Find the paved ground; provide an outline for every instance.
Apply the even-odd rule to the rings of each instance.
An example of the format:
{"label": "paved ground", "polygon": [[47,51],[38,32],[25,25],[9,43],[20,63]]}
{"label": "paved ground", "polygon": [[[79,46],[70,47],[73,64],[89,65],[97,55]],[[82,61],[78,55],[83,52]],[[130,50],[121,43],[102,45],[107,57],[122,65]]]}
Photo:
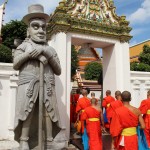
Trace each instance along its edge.
{"label": "paved ground", "polygon": [[[69,146],[67,150],[83,150],[82,139],[81,141],[81,136],[80,136],[75,133],[73,134],[72,134]],[[18,143],[14,141],[9,141],[3,140],[1,141],[0,142],[0,150],[19,150],[16,148],[20,145]],[[103,134],[102,138],[103,140],[103,150],[112,150],[110,149],[111,143],[111,138],[109,134]]]}
{"label": "paved ground", "polygon": [[[109,134],[103,134],[102,138],[103,142],[103,150],[111,150],[111,138]],[[71,139],[71,144],[75,145],[79,150],[83,150],[83,147],[81,138],[73,138],[75,139]]]}
{"label": "paved ground", "polygon": [[17,146],[18,148],[19,144],[17,142],[13,141],[10,141],[2,140],[0,142],[0,150],[10,150],[14,149],[15,150]]}

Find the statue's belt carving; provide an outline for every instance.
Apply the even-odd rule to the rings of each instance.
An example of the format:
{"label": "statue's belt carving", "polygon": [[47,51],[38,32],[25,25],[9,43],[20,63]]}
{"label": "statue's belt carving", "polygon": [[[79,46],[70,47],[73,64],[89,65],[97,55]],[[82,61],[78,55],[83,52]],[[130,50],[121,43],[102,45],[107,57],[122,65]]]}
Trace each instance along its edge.
{"label": "statue's belt carving", "polygon": [[[39,76],[36,76],[35,74],[27,72],[24,72],[20,74],[19,79],[20,79],[18,85],[22,85],[28,83],[29,83],[29,86],[27,90],[27,93],[26,93],[29,98],[31,98],[33,94],[34,85],[38,82],[39,82]],[[50,85],[55,85],[55,80],[53,75],[45,74],[44,75],[44,81],[46,84],[47,91],[47,95],[50,96],[52,93],[52,86]]]}

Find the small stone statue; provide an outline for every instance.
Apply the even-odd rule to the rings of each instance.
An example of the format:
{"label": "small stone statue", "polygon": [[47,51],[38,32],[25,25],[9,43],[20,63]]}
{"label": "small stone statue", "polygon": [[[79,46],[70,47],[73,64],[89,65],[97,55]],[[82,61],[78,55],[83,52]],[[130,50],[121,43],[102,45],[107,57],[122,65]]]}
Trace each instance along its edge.
{"label": "small stone statue", "polygon": [[[38,114],[41,113],[38,108],[42,106],[39,105],[40,101],[40,97],[41,97],[39,93],[43,90],[42,105],[43,109],[42,112],[43,114],[41,119],[42,121],[42,130],[46,131],[42,133],[42,141],[44,136],[44,144],[48,144],[52,142],[54,138],[60,131],[60,120],[58,111],[57,104],[55,89],[55,74],[60,76],[61,72],[61,68],[59,60],[56,51],[52,47],[48,46],[46,39],[46,24],[49,20],[49,15],[44,13],[44,9],[42,5],[37,4],[29,6],[27,15],[23,17],[23,21],[28,25],[27,34],[27,38],[15,49],[14,54],[13,67],[15,70],[19,70],[18,93],[17,93],[15,121],[15,140],[20,141],[20,150],[30,150],[34,148],[38,145],[38,132],[39,124],[38,126],[39,118]],[[40,80],[40,76],[43,76],[43,85],[41,85]],[[43,65],[43,71],[40,70],[41,64]]]}

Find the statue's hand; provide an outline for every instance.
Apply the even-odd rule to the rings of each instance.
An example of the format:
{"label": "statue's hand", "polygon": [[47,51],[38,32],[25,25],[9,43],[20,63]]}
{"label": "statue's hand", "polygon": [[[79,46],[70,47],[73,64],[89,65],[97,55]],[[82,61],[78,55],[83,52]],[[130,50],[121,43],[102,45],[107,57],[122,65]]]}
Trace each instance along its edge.
{"label": "statue's hand", "polygon": [[44,55],[39,55],[38,58],[39,61],[43,63],[43,65],[46,65],[48,62],[46,58],[47,57],[42,56]]}
{"label": "statue's hand", "polygon": [[28,54],[30,54],[30,58],[36,58],[44,51],[41,49],[34,49],[33,51]]}
{"label": "statue's hand", "polygon": [[44,50],[43,51],[44,57],[45,55],[48,59],[49,58],[53,56],[53,54],[52,50],[50,46],[45,46]]}

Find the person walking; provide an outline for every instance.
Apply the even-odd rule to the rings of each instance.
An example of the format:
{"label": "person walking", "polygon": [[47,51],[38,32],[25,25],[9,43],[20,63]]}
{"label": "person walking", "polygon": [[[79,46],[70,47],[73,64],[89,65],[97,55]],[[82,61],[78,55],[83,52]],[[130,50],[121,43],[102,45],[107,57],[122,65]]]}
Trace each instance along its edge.
{"label": "person walking", "polygon": [[80,97],[77,103],[76,110],[77,116],[77,120],[80,120],[81,122],[81,133],[85,132],[84,131],[84,123],[85,122],[81,121],[82,113],[83,113],[85,108],[91,106],[91,104],[90,100],[87,96],[88,94],[87,90],[83,89],[82,92],[83,97],[81,99]]}
{"label": "person walking", "polygon": [[104,130],[105,132],[104,123],[103,116],[101,108],[97,105],[97,100],[96,98],[92,98],[91,101],[91,106],[85,108],[85,109],[82,115],[81,119],[82,121],[85,120],[86,122],[86,126],[87,132],[89,139],[89,150],[102,150],[102,130]]}
{"label": "person walking", "polygon": [[110,127],[110,114],[109,110],[110,104],[111,102],[115,101],[115,98],[111,96],[111,91],[109,90],[106,91],[106,96],[103,100],[102,102],[102,106],[105,110],[104,114],[105,113],[106,113],[106,117],[108,117],[104,120],[106,120],[105,123],[105,127],[109,129]]}
{"label": "person walking", "polygon": [[131,93],[127,91],[123,91],[125,92],[122,92],[121,96],[123,104],[124,105],[120,107],[115,110],[115,113],[112,118],[110,126],[110,131],[111,135],[117,142],[117,150],[138,150],[138,138],[136,129],[138,125],[139,122],[140,124],[141,129],[143,129],[145,128],[145,124],[141,114],[140,110],[136,108],[131,105],[130,106],[131,97]]}
{"label": "person walking", "polygon": [[139,108],[140,110],[143,115],[143,117],[145,124],[146,127],[145,127],[144,131],[146,138],[149,149],[150,147],[150,90],[148,90],[147,95],[147,99],[143,100],[142,101]]}

